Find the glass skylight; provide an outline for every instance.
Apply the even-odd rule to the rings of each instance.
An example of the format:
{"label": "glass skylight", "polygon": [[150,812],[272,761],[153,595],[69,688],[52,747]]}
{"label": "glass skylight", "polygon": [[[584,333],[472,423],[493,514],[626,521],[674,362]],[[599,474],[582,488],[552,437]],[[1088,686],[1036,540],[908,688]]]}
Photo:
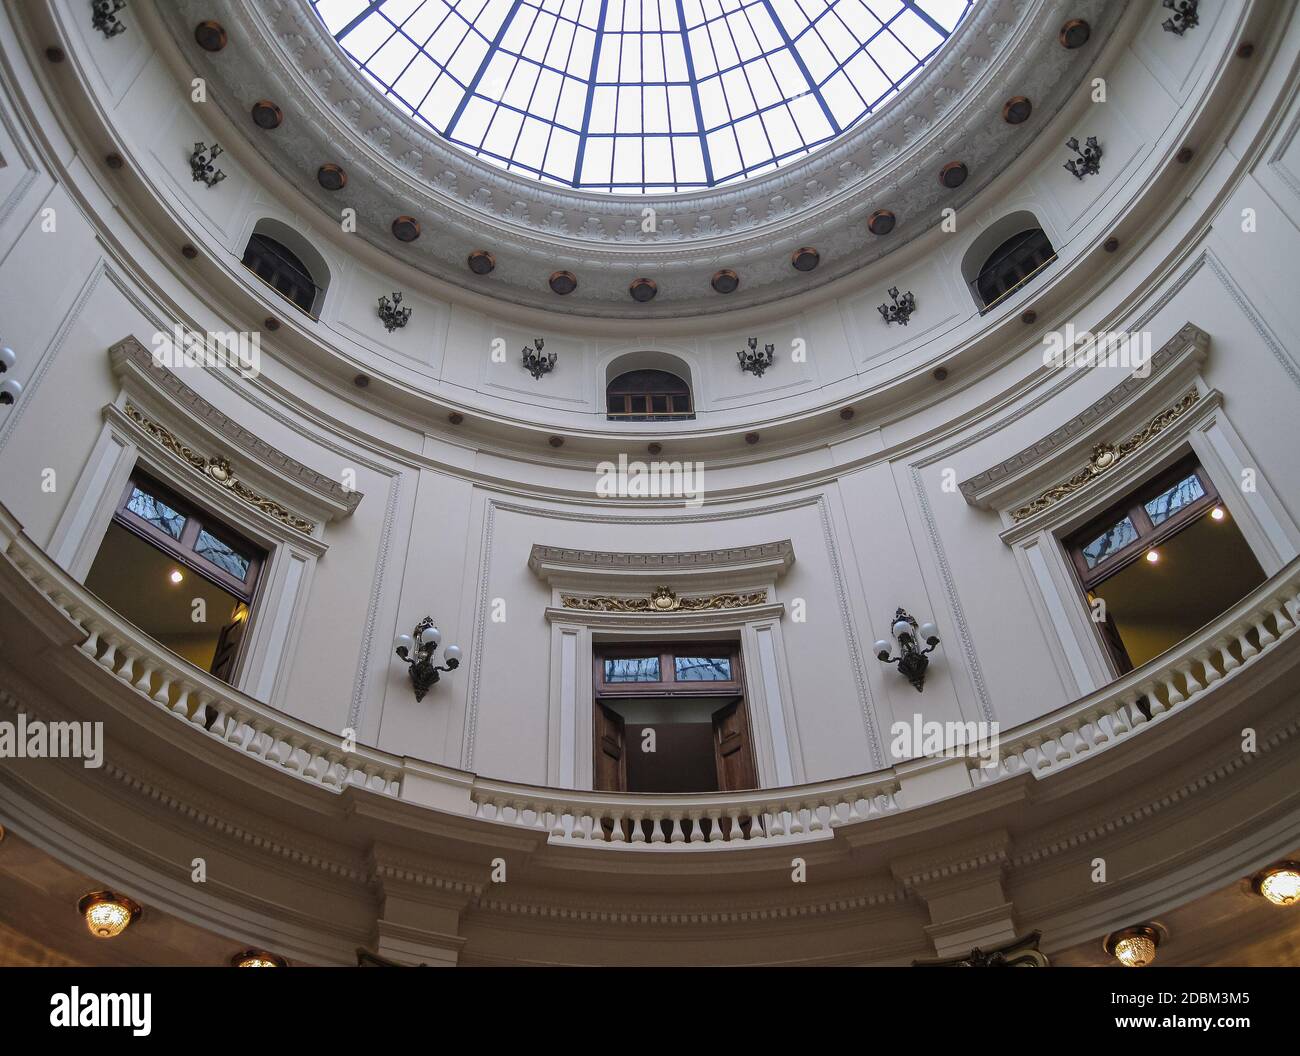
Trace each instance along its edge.
{"label": "glass skylight", "polygon": [[629,193],[651,193],[711,187],[758,175],[823,146],[887,103],[943,45],[975,0],[308,0],[347,55],[398,106],[462,149],[516,173],[572,188]]}

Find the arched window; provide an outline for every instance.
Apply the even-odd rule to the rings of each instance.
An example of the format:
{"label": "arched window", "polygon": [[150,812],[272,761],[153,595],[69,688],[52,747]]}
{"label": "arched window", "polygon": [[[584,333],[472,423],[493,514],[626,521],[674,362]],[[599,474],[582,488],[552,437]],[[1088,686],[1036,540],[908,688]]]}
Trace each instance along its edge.
{"label": "arched window", "polygon": [[666,371],[653,369],[642,369],[622,373],[609,382],[607,389],[607,417],[611,420],[650,421],[694,418],[690,388],[680,377]]}
{"label": "arched window", "polygon": [[1055,259],[1055,252],[1050,241],[1041,228],[1034,227],[1018,232],[999,244],[982,264],[974,283],[977,295],[984,308],[988,309],[1026,283],[1036,274]]}
{"label": "arched window", "polygon": [[250,238],[243,257],[243,264],[286,299],[292,302],[308,315],[312,315],[318,295],[324,291],[314,280],[311,273],[299,257],[280,242],[264,233],[255,232]]}

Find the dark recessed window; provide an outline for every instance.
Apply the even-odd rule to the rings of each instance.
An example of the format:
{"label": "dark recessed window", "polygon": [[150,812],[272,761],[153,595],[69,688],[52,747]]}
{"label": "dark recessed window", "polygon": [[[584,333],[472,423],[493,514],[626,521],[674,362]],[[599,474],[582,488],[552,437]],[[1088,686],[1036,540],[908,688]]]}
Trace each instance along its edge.
{"label": "dark recessed window", "polygon": [[311,316],[319,288],[306,265],[293,253],[279,242],[264,234],[254,233],[250,239],[243,258],[243,264],[278,293]]}
{"label": "dark recessed window", "polygon": [[607,417],[611,420],[651,421],[694,418],[690,389],[686,382],[679,377],[664,371],[647,369],[627,372],[612,380],[607,389]]}
{"label": "dark recessed window", "polygon": [[1055,252],[1046,234],[1039,227],[1017,233],[997,247],[981,267],[975,282],[976,291],[981,302],[987,310],[1027,282],[1055,259]]}

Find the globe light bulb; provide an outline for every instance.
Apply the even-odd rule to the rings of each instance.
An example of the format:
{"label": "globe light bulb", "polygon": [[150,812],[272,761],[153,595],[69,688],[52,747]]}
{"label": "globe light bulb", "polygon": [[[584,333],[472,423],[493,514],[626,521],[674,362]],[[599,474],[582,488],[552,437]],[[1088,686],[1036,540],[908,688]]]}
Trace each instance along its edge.
{"label": "globe light bulb", "polygon": [[430,626],[425,628],[420,632],[419,639],[421,645],[430,645],[436,647],[441,639],[441,634],[439,630],[436,626]]}
{"label": "globe light bulb", "polygon": [[395,650],[409,652],[414,647],[414,641],[411,635],[405,634],[399,634],[395,640]]}
{"label": "globe light bulb", "polygon": [[875,642],[873,646],[873,650],[878,658],[883,660],[887,659],[891,651],[891,647],[890,643],[882,639]]}
{"label": "globe light bulb", "polygon": [[443,652],[445,660],[455,660],[459,663],[462,653],[461,649],[458,645],[452,644],[446,647]]}

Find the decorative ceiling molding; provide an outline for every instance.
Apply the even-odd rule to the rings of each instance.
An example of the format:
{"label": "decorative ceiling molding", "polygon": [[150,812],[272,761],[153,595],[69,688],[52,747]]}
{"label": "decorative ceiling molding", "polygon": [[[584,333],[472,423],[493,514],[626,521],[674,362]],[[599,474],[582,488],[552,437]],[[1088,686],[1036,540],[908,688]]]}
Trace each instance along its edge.
{"label": "decorative ceiling molding", "polygon": [[1143,375],[1133,372],[1126,373],[1122,381],[1081,412],[1038,441],[992,467],[959,483],[959,489],[968,504],[992,510],[1011,492],[1020,488],[1033,471],[1053,459],[1065,456],[1090,434],[1096,434],[1126,408],[1153,388],[1179,384],[1182,379],[1189,380],[1209,354],[1210,335],[1189,321],[1150,357],[1148,370]]}
{"label": "decorative ceiling molding", "polygon": [[668,586],[660,584],[663,579],[708,578],[712,580],[744,578],[754,582],[767,580],[773,582],[788,570],[794,562],[793,546],[789,539],[751,546],[691,552],[659,553],[608,552],[533,545],[528,562],[530,570],[547,582],[576,581],[598,577],[605,579],[628,580],[654,578],[660,581],[649,584],[651,588],[672,592]]}
{"label": "decorative ceiling molding", "polygon": [[[134,394],[163,406],[175,407],[174,420],[202,429],[210,445],[228,445],[235,455],[248,460],[244,467],[254,466],[260,469],[259,477],[282,483],[287,494],[276,505],[286,510],[292,505],[309,507],[310,517],[298,517],[307,524],[314,518],[325,522],[352,514],[364,496],[359,490],[346,488],[340,481],[324,475],[296,461],[227,416],[194,391],[135,337],[127,337],[110,347],[109,356],[114,373]],[[151,424],[181,445],[173,430],[151,419]],[[268,491],[261,479],[249,490]],[[224,479],[209,472],[211,479],[229,488]],[[187,458],[168,443],[163,444],[179,457]],[[138,405],[135,409],[140,418],[150,417]],[[290,525],[309,534],[315,528]],[[191,461],[202,472],[204,467]],[[155,440],[163,441],[151,432]]]}
{"label": "decorative ceiling molding", "polygon": [[1117,443],[1105,442],[1095,445],[1087,465],[1067,479],[1045,490],[1034,500],[1012,511],[1012,520],[1017,523],[1051,506],[1084,487],[1111,469],[1123,459],[1145,445],[1188,412],[1200,399],[1199,390],[1191,389],[1176,403],[1153,416],[1143,427]]}
{"label": "decorative ceiling molding", "polygon": [[713,610],[728,610],[765,605],[768,593],[765,589],[741,593],[721,593],[680,598],[669,586],[659,586],[647,597],[574,596],[561,595],[562,607],[581,611],[642,613],[691,612]]}
{"label": "decorative ceiling molding", "polygon": [[[846,275],[929,229],[942,206],[961,207],[1024,152],[1027,129],[1050,120],[1085,76],[1129,5],[1097,0],[986,0],[974,8],[941,53],[881,112],[802,161],[737,184],[681,195],[612,195],[578,191],[523,178],[473,158],[398,110],[353,66],[306,3],[295,0],[178,0],[155,8],[193,69],[207,79],[211,96],[238,128],[246,127],[248,108],[259,98],[275,98],[287,116],[273,136],[253,132],[248,140],[267,161],[332,217],[342,204],[357,210],[359,234],[404,262],[457,285],[535,307],[557,308],[546,277],[559,267],[578,274],[581,287],[563,301],[564,312],[619,318],[688,316],[764,304]],[[194,41],[193,25],[210,17],[243,31],[218,56],[204,52]],[[1071,51],[1057,45],[1058,28],[1067,17],[1084,17],[1093,26],[1089,46]],[[1034,101],[1033,117],[1025,125],[1011,126],[1001,118],[1009,84]],[[661,290],[653,306],[628,304],[627,281],[649,272]],[[419,241],[398,246],[388,232],[397,214],[415,215],[426,229]],[[959,192],[943,188],[935,175],[957,155],[972,173]],[[343,191],[326,191],[315,180],[318,166],[338,163],[352,175]],[[898,228],[886,239],[869,234],[865,219],[882,206],[899,216]],[[816,244],[822,261],[814,273],[791,269],[788,248]],[[725,297],[714,294],[709,280],[721,264],[740,274],[741,288]],[[486,245],[498,262],[489,279],[472,274],[466,255]],[[653,231],[642,230],[644,208],[656,210]]]}

